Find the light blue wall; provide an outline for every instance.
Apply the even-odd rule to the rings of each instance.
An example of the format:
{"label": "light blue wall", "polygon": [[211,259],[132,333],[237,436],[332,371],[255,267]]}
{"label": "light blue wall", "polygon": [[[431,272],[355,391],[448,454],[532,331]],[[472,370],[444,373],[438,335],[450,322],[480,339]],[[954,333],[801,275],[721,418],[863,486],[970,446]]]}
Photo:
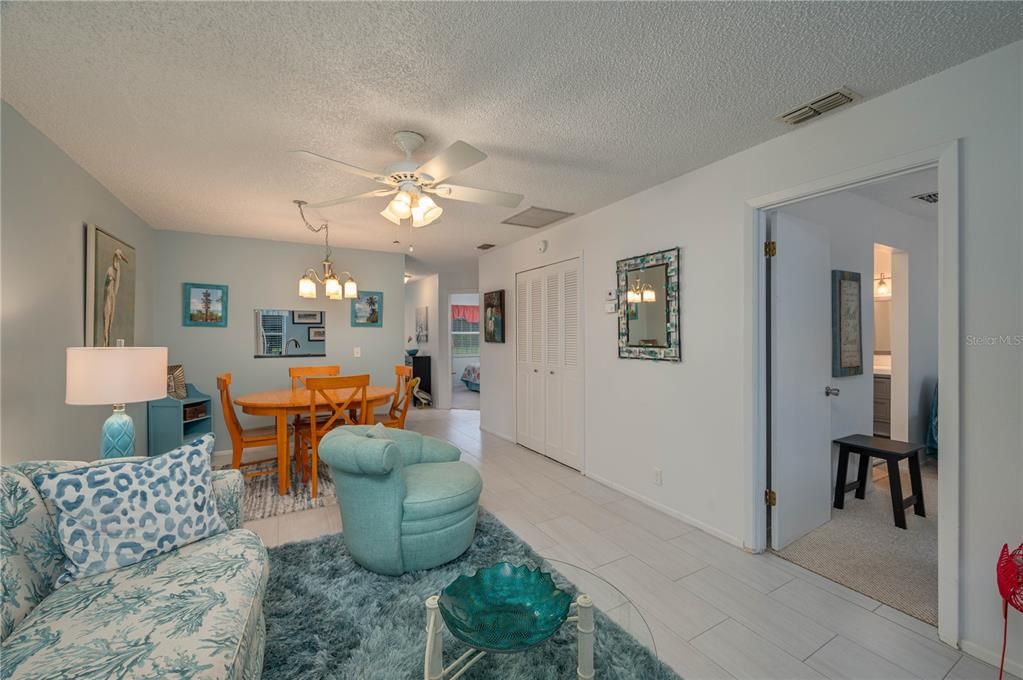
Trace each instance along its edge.
{"label": "light blue wall", "polygon": [[[151,278],[155,232],[6,102],[0,109],[2,160],[2,203],[0,241],[2,277],[2,362],[2,402],[0,454],[3,463],[45,459],[94,459],[98,456],[100,427],[110,413],[110,406],[65,406],[65,348],[84,344],[84,222],[98,224],[136,249],[137,263],[135,345],[151,344],[153,323]],[[137,451],[146,452],[146,413],[144,404],[127,406],[137,428]]]}
{"label": "light blue wall", "polygon": [[[351,328],[350,323],[350,301],[327,300],[319,286],[317,299],[300,299],[296,293],[301,272],[323,260],[322,246],[167,231],[155,232],[159,260],[154,287],[154,338],[169,347],[171,362],[183,364],[186,380],[216,398],[216,375],[231,371],[233,395],[289,386],[288,367],[297,365],[340,364],[344,374],[370,373],[374,384],[393,385],[395,365],[402,362],[404,346],[403,299],[404,255],[334,248],[332,258],[338,270],[349,270],[362,288],[385,292],[382,328]],[[254,309],[325,310],[326,358],[254,358]],[[184,281],[229,285],[229,325],[225,328],[181,326],[181,294]],[[213,409],[218,451],[230,448],[230,443],[218,401]],[[238,411],[244,425],[269,424],[269,419],[250,418]],[[361,346],[362,358],[353,358],[353,347]],[[303,228],[296,215],[296,234]]]}

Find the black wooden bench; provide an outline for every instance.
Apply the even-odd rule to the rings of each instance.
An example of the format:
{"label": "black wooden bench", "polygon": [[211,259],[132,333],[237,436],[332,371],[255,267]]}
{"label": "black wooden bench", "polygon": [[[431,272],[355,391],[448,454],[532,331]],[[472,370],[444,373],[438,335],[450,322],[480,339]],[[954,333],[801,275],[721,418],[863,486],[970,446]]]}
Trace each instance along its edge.
{"label": "black wooden bench", "polygon": [[[926,517],[920,467],[920,451],[926,449],[924,445],[858,434],[834,440],[839,446],[839,456],[835,490],[834,507],[841,510],[844,506],[844,496],[848,491],[856,489],[855,498],[864,499],[869,475],[869,458],[873,457],[886,460],[895,525],[902,529],[907,529],[905,510],[912,505],[917,516]],[[903,499],[902,484],[898,463],[904,459],[908,459],[912,495]],[[846,483],[850,453],[859,454],[858,478],[855,482]]]}

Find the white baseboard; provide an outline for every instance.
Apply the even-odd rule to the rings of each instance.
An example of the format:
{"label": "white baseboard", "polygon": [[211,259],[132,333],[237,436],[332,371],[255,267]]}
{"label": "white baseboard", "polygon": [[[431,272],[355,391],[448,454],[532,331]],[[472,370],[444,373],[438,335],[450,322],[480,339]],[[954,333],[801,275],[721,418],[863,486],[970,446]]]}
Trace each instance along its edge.
{"label": "white baseboard", "polygon": [[[276,456],[276,451],[274,446],[266,446],[264,447],[255,447],[244,450],[242,458],[243,462],[248,462],[254,460],[259,460]],[[229,465],[232,461],[233,450],[229,449],[215,450],[212,455],[212,463],[214,467],[225,465]]]}
{"label": "white baseboard", "polygon": [[621,493],[663,513],[693,526],[725,542],[747,551],[741,539],[726,533],[697,519],[656,502],[622,485],[597,475],[586,472],[585,476],[612,488]]}
{"label": "white baseboard", "polygon": [[[1001,650],[993,651],[982,647],[975,643],[963,640],[960,644],[961,650],[965,653],[997,668],[1000,662]],[[1023,663],[1006,658],[1005,665],[1005,671],[1019,678],[1023,678]],[[1010,650],[1013,645],[1009,644]]]}
{"label": "white baseboard", "polygon": [[480,425],[480,430],[501,439],[509,442],[515,445],[515,438],[504,433],[498,432],[485,427]]}

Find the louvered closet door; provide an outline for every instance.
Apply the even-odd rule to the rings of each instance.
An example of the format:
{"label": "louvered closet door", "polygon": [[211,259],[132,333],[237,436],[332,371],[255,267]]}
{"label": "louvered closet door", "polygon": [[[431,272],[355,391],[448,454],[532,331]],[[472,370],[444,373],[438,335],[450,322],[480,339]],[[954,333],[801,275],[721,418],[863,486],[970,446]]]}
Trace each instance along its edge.
{"label": "louvered closet door", "polygon": [[545,429],[544,378],[545,358],[543,336],[544,327],[543,310],[543,279],[538,270],[518,274],[516,278],[516,383],[517,441],[522,445],[544,454]]}
{"label": "louvered closet door", "polygon": [[580,298],[579,261],[576,259],[543,268],[544,298],[544,340],[546,353],[544,370],[546,421],[544,438],[546,455],[575,469],[582,469],[578,434],[583,398],[580,390],[579,371],[579,344]]}

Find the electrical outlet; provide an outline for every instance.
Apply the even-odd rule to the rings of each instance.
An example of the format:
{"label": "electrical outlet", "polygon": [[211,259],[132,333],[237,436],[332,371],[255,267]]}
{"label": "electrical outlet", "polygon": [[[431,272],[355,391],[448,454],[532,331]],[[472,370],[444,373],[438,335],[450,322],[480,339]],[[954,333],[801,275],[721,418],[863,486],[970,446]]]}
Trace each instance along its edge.
{"label": "electrical outlet", "polygon": [[353,351],[353,355],[356,359],[361,357],[361,347],[356,346]]}
{"label": "electrical outlet", "polygon": [[663,482],[663,473],[661,469],[654,467],[653,470],[654,484],[658,486],[662,486]]}

